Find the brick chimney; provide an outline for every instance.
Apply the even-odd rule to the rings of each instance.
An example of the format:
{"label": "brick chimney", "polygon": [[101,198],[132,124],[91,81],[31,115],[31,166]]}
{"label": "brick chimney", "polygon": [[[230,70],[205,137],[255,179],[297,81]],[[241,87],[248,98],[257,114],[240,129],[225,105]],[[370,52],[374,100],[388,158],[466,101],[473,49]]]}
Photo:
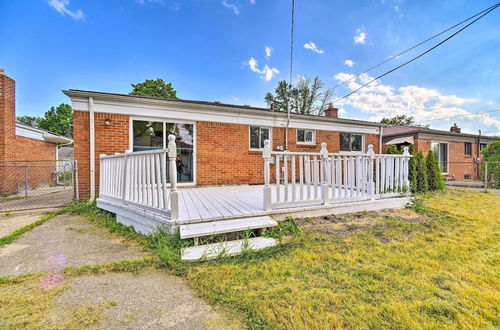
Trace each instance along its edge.
{"label": "brick chimney", "polygon": [[332,107],[334,106],[330,103],[327,109],[324,111],[325,117],[334,118],[338,118],[338,108]]}
{"label": "brick chimney", "polygon": [[13,150],[7,146],[15,139],[15,81],[6,75],[3,69],[0,69],[0,160],[14,159]]}
{"label": "brick chimney", "polygon": [[454,123],[454,125],[450,128],[450,132],[455,133],[461,133],[461,129],[458,127],[456,123]]}

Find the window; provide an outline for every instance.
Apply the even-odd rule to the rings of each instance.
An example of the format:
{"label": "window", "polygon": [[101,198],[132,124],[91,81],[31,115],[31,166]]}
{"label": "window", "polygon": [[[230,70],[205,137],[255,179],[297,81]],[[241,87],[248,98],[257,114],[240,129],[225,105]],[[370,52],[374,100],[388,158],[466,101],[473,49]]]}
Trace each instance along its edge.
{"label": "window", "polygon": [[487,144],[485,143],[480,143],[480,151],[482,151],[482,150],[487,148]]}
{"label": "window", "polygon": [[177,168],[178,182],[194,182],[194,124],[174,123],[163,121],[151,121],[133,120],[132,124],[133,136],[133,143],[132,147],[133,151],[141,151],[167,148],[167,137],[170,133],[176,136],[177,154],[177,160],[176,158]]}
{"label": "window", "polygon": [[434,153],[434,155],[438,162],[440,166],[441,170],[442,173],[447,174],[448,172],[448,143],[436,142],[432,142],[431,146]]}
{"label": "window", "polygon": [[264,147],[264,143],[265,139],[270,140],[270,128],[254,126],[250,126],[250,149],[261,149]]}
{"label": "window", "polygon": [[297,132],[297,143],[306,144],[314,144],[315,142],[315,131],[311,130],[298,129]]}
{"label": "window", "polygon": [[351,151],[362,152],[363,150],[363,135],[361,134],[345,133],[340,133],[340,151]]}
{"label": "window", "polygon": [[468,156],[472,156],[472,143],[466,142],[465,143],[465,155]]}

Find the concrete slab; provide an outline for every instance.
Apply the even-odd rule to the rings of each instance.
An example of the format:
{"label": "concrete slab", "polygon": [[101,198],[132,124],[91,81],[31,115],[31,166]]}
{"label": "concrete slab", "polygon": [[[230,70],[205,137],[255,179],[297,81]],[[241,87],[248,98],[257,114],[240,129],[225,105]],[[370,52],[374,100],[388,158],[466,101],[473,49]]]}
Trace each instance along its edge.
{"label": "concrete slab", "polygon": [[0,248],[0,276],[16,276],[30,272],[44,272],[53,270],[55,266],[59,267],[93,265],[142,258],[150,254],[135,247],[124,245],[118,237],[109,233],[107,229],[96,226],[83,217],[71,214],[62,214],[20,236],[18,240]]}
{"label": "concrete slab", "polygon": [[12,214],[6,213],[0,214],[0,238],[8,235],[22,227],[26,226],[44,217],[45,216],[44,212],[31,212],[27,213],[18,213]]}

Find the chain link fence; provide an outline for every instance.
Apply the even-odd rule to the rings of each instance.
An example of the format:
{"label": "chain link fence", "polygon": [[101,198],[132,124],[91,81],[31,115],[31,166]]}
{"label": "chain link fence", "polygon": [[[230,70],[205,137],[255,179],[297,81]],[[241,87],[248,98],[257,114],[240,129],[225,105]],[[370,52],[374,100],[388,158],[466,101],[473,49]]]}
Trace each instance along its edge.
{"label": "chain link fence", "polygon": [[455,162],[438,162],[446,179],[446,185],[449,187],[472,188],[485,190],[490,189],[500,189],[500,162],[469,160],[471,161]]}
{"label": "chain link fence", "polygon": [[73,200],[78,200],[77,177],[77,163],[71,160],[47,161],[0,161],[0,212],[36,209],[65,207]]}

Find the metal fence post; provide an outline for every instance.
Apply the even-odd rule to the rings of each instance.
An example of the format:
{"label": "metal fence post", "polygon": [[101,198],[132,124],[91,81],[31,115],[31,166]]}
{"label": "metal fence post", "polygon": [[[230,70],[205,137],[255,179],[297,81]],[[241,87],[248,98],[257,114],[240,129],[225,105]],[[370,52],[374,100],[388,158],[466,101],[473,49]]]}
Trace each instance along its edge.
{"label": "metal fence post", "polygon": [[75,191],[74,189],[75,195],[75,197],[74,195],[76,201],[79,201],[79,193],[78,176],[78,161],[76,160],[74,160],[74,164],[73,175],[74,176],[73,183],[75,186]]}
{"label": "metal fence post", "polygon": [[29,179],[28,170],[28,166],[25,166],[25,188],[24,186],[25,190],[25,198],[29,197],[28,196],[28,185]]}
{"label": "metal fence post", "polygon": [[484,188],[484,192],[487,192],[488,174],[488,163],[489,162],[485,161],[485,179]]}

